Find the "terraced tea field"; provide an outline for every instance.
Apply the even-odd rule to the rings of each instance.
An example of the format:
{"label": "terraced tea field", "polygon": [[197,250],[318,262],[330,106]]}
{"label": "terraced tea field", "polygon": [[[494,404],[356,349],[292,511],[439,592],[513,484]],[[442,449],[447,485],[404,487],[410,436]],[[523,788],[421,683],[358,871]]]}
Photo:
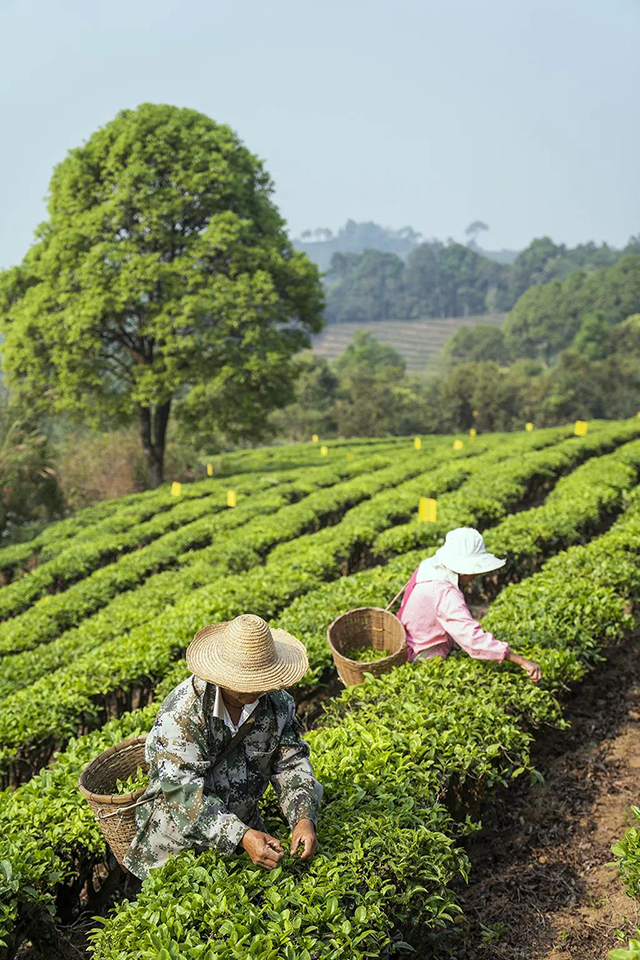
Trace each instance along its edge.
{"label": "terraced tea field", "polygon": [[330,324],[318,335],[313,338],[313,351],[331,361],[345,350],[356,332],[369,330],[379,342],[393,346],[405,358],[408,372],[418,374],[438,372],[438,357],[445,344],[458,329],[483,324],[501,326],[506,314],[487,314],[487,315],[453,318],[428,318],[421,320],[401,320],[374,322],[354,322]]}
{"label": "terraced tea field", "polygon": [[[458,890],[470,871],[465,839],[475,830],[476,801],[525,778],[535,779],[530,752],[539,730],[563,726],[563,696],[636,629],[632,606],[640,600],[640,419],[622,422],[591,422],[586,437],[575,437],[571,426],[520,434],[425,438],[417,451],[411,438],[327,444],[326,456],[312,443],[233,454],[215,462],[214,476],[183,487],[178,497],[167,488],[98,505],[50,527],[32,542],[0,549],[0,957],[78,957],[78,931],[92,943],[95,960],[240,960],[315,960],[424,955],[460,917]],[[294,693],[315,719],[307,734],[315,771],[326,789],[319,827],[320,852],[307,868],[288,855],[276,870],[267,874],[247,859],[186,852],[150,874],[139,893],[129,896],[76,780],[85,764],[108,746],[150,729],[163,696],[187,676],[184,650],[200,626],[253,612],[302,638],[312,668]],[[483,530],[488,549],[509,559],[499,576],[483,580],[471,599],[489,607],[482,622],[513,649],[540,662],[545,679],[535,688],[518,668],[456,656],[403,667],[340,693],[326,640],[326,626],[339,613],[362,604],[385,606],[424,556],[434,553],[449,529],[464,524]],[[635,835],[626,840],[626,877],[636,896],[640,843]],[[437,523],[418,522],[417,502],[423,495],[438,499]],[[266,808],[272,833],[288,834],[271,797]],[[237,493],[237,507],[227,507],[227,490]]]}

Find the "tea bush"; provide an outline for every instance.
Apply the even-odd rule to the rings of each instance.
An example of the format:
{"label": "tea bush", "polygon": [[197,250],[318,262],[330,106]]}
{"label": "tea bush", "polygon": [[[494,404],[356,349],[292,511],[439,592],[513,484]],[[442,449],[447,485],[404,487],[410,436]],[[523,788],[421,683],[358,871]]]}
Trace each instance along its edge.
{"label": "tea bush", "polygon": [[[640,597],[640,575],[629,576],[640,556],[640,498],[634,498],[626,515],[599,539],[556,556],[534,577],[504,591],[484,622],[524,653],[538,657],[544,667],[545,687],[539,690],[510,668],[459,657],[401,668],[384,677],[347,690],[331,707],[324,726],[308,734],[316,771],[328,790],[320,829],[321,855],[303,874],[289,860],[273,875],[262,875],[242,858],[224,866],[215,854],[183,854],[150,874],[135,902],[123,901],[94,936],[96,960],[121,960],[133,949],[145,960],[165,950],[186,958],[285,957],[285,939],[276,919],[296,918],[296,927],[286,925],[288,943],[295,958],[306,950],[311,957],[370,956],[413,930],[436,929],[455,915],[456,907],[450,884],[457,870],[464,875],[468,864],[455,842],[460,832],[440,802],[447,785],[471,783],[475,789],[506,783],[530,769],[529,748],[535,726],[561,722],[561,712],[552,694],[581,675],[600,654],[600,637],[621,641],[633,628],[633,620],[624,610],[626,599]],[[548,600],[557,594],[573,600],[572,616],[555,621],[549,634]],[[213,876],[217,901],[224,899],[223,915],[206,894]],[[370,916],[367,906],[373,890],[379,911]],[[336,904],[330,912],[316,909],[330,899]],[[602,551],[616,563],[604,566],[599,560]],[[366,907],[360,924],[354,910]],[[515,593],[528,603],[512,604]]]}
{"label": "tea bush", "polygon": [[[129,633],[125,647],[119,636],[75,657],[74,661],[4,699],[0,713],[0,768],[8,772],[12,782],[32,773],[81,726],[95,726],[101,720],[102,699],[112,691],[126,691],[145,681],[152,684],[165,674],[174,657],[185,647],[202,622],[229,619],[248,608],[271,619],[286,603],[346,571],[344,566],[371,546],[381,529],[412,513],[425,481],[422,475],[397,487],[394,482],[419,468],[402,464],[357,481],[361,504],[348,512],[339,524],[275,547],[264,566],[217,580],[213,586],[203,587]],[[567,458],[584,456],[582,445],[574,444],[566,454],[559,448],[532,452],[504,464],[500,473],[494,467],[506,454],[489,453],[472,461],[461,459],[427,474],[430,492],[446,491],[461,484],[467,474],[490,469],[501,478],[494,485],[493,497],[484,495],[465,509],[463,494],[443,494],[442,502],[453,496],[458,515],[451,511],[452,525],[473,522],[481,525],[505,513],[517,498],[524,496],[538,475],[552,476],[554,470],[566,468]],[[276,514],[271,525],[262,519],[254,543],[271,537],[276,542],[286,528]],[[392,486],[392,490],[371,497],[372,492]],[[433,524],[436,543],[443,533]],[[497,457],[491,466],[484,461]],[[517,482],[508,479],[515,472]],[[238,538],[231,549],[238,549]]]}
{"label": "tea bush", "polygon": [[[448,527],[468,523],[487,528],[487,542],[510,553],[509,536],[515,542],[507,578],[518,581],[563,547],[589,539],[628,505],[627,513],[596,541],[559,554],[526,580],[506,588],[492,606],[484,624],[520,651],[540,659],[546,676],[541,690],[511,666],[482,663],[460,656],[403,668],[347,691],[330,705],[321,727],[308,734],[316,771],[326,787],[318,857],[309,868],[289,857],[275,874],[264,874],[243,858],[225,862],[213,854],[183,854],[149,877],[135,903],[123,902],[95,937],[96,960],[162,957],[366,957],[409,949],[403,943],[450,923],[459,911],[451,888],[469,869],[459,838],[477,824],[454,821],[444,801],[452,791],[480,791],[530,773],[529,747],[537,726],[564,722],[555,696],[602,655],[602,644],[628,635],[632,624],[624,603],[639,596],[640,508],[631,490],[637,479],[639,422],[591,425],[587,439],[567,438],[567,429],[467,444],[463,456],[452,454],[450,438],[439,453],[422,460],[406,443],[361,445],[397,457],[395,467],[380,465],[372,487],[362,471],[364,497],[351,508],[341,492],[334,502],[341,522],[322,530],[317,517],[304,520],[302,535],[295,534],[296,503],[276,503],[283,487],[264,491],[265,516],[228,527],[229,539],[174,551],[172,566],[102,598],[97,607],[77,605],[74,628],[48,643],[47,623],[56,637],[64,627],[64,606],[48,621],[44,609],[59,598],[36,602],[45,619],[33,621],[40,647],[3,658],[22,690],[0,704],[0,722],[6,767],[68,742],[53,764],[19,787],[0,794],[0,935],[13,951],[25,933],[25,917],[47,916],[78,894],[106,850],[102,835],[76,784],[83,765],[108,746],[151,727],[159,701],[188,673],[183,660],[173,661],[202,623],[252,609],[304,639],[312,667],[299,692],[304,696],[317,688],[330,661],[325,629],[332,617],[355,605],[385,605],[426,552],[437,547]],[[105,721],[105,709],[139,682],[155,688],[153,704]],[[403,527],[395,544],[391,532],[413,515],[419,495],[438,495],[439,524]],[[274,450],[272,463],[295,468],[294,456],[309,456],[309,445],[299,451]],[[29,644],[28,610],[2,626],[21,623],[14,636]],[[243,472],[265,472],[265,459],[251,451]],[[345,467],[344,449],[334,445],[326,470]],[[543,496],[545,503],[507,518],[508,511]],[[37,666],[51,648],[51,679]],[[310,470],[281,483],[300,484],[299,494]],[[71,601],[81,581],[58,596]],[[273,831],[283,830],[271,803]],[[413,550],[393,557],[407,539]],[[223,469],[240,472],[231,457]],[[238,516],[239,507],[216,517]],[[76,738],[79,725],[91,731]]]}

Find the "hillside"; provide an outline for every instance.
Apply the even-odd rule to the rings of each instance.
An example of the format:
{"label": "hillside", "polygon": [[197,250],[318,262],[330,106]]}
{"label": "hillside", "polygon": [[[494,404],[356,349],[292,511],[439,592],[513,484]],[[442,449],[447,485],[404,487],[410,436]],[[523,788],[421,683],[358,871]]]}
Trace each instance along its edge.
{"label": "hillside", "polygon": [[328,325],[322,333],[313,338],[313,351],[330,360],[338,356],[346,347],[357,331],[370,330],[378,341],[392,346],[406,359],[408,371],[414,373],[437,373],[439,368],[438,356],[447,340],[461,327],[475,326],[480,323],[501,326],[506,314],[434,319],[344,323]]}

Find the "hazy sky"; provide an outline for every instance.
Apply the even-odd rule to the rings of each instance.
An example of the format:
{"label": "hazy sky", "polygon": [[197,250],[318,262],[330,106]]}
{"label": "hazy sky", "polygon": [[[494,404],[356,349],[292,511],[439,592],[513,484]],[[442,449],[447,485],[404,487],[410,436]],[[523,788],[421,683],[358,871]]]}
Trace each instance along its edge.
{"label": "hazy sky", "polygon": [[549,235],[557,242],[604,241],[619,247],[640,230],[638,52],[640,48],[640,0],[321,0],[181,0],[0,0],[0,97],[4,136],[0,159],[1,221],[0,268],[20,261],[45,213],[44,200],[53,166],[119,110],[149,101],[193,107],[231,126],[251,150],[264,160],[277,188],[274,197],[294,237],[307,227],[339,228],[347,219],[372,220],[395,229],[409,224],[428,237],[464,239],[464,228],[477,217],[492,228],[480,241],[488,249],[525,246],[534,236]]}

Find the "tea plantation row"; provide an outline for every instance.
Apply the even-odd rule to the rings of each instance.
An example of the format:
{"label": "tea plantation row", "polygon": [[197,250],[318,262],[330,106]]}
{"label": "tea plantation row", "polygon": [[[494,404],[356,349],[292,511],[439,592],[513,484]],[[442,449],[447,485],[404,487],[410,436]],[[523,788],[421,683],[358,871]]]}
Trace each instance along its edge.
{"label": "tea plantation row", "polygon": [[[34,539],[0,549],[0,574],[8,580],[20,575],[35,561],[50,559],[68,546],[71,539],[90,537],[98,526],[113,524],[112,532],[116,532],[119,522],[125,530],[138,518],[144,520],[166,510],[170,510],[186,499],[197,499],[232,487],[252,474],[278,471],[296,474],[321,463],[335,464],[344,462],[346,448],[355,459],[378,453],[390,460],[398,450],[410,447],[410,441],[405,438],[375,439],[329,442],[327,459],[321,458],[318,448],[307,443],[242,452],[213,458],[215,465],[215,478],[184,485],[179,499],[172,495],[170,487],[165,486],[153,491],[125,496],[115,500],[105,501],[79,511],[74,516],[50,525]],[[432,438],[429,443],[430,450],[445,442],[439,438]],[[260,487],[260,479],[254,477],[254,491]],[[450,446],[451,441],[447,438],[446,445]]]}
{"label": "tea plantation row", "polygon": [[507,783],[530,770],[529,746],[536,726],[561,722],[561,712],[553,695],[578,678],[600,657],[605,645],[623,640],[634,628],[633,618],[624,610],[628,600],[640,600],[640,497],[635,493],[626,513],[600,538],[555,556],[533,577],[503,590],[484,622],[520,652],[541,661],[545,675],[545,689],[536,689],[513,669],[456,657],[401,669],[348,691],[332,706],[324,726],[308,734],[315,767],[327,790],[320,834],[321,854],[307,871],[290,859],[271,876],[241,860],[223,861],[213,853],[181,855],[151,874],[135,902],[125,901],[94,935],[97,960],[124,960],[134,948],[143,960],[167,956],[187,960],[226,960],[239,957],[358,958],[377,956],[404,939],[424,947],[458,911],[451,884],[469,868],[457,840],[473,824],[455,824],[443,802],[449,785],[476,791]]}
{"label": "tea plantation row", "polygon": [[[101,856],[104,846],[96,825],[75,789],[75,782],[82,764],[106,745],[141,729],[148,729],[160,699],[184,674],[184,664],[172,665],[170,657],[164,661],[165,679],[157,690],[155,704],[106,724],[102,730],[73,742],[49,771],[44,771],[30,783],[2,797],[0,804],[0,825],[3,839],[0,843],[0,858],[6,861],[5,870],[12,874],[6,882],[6,914],[3,921],[6,935],[16,941],[20,936],[20,918],[29,903],[52,903],[57,899],[60,910],[64,914],[64,904],[72,902],[89,875],[93,862]],[[520,514],[522,542],[520,548],[523,572],[527,572],[545,555],[564,545],[587,536],[622,506],[623,494],[634,482],[638,464],[638,445],[631,443],[612,456],[588,463],[560,483],[545,505]],[[448,526],[455,522],[483,522],[484,516],[492,523],[510,506],[522,500],[543,479],[550,482],[599,449],[607,449],[639,432],[634,425],[607,426],[600,437],[590,436],[587,441],[574,440],[538,454],[529,454],[497,467],[498,458],[467,481],[469,500],[479,512],[465,506],[463,498],[448,505],[446,497],[457,497],[458,493],[447,494],[439,499],[441,510],[445,511],[441,529],[434,533],[436,543]],[[320,591],[318,595],[308,594],[297,600],[281,618],[281,624],[301,634],[308,644],[317,677],[328,660],[324,636],[327,619],[332,613],[360,603],[379,603],[391,596],[424,551],[397,558],[386,566],[322,586],[313,567],[301,571],[312,577],[311,586]],[[406,841],[415,844],[416,816],[422,823],[433,824],[436,836],[446,838],[444,859],[449,865],[438,882],[450,875],[454,876],[464,869],[464,858],[454,845],[457,828],[452,824],[445,830],[445,809],[430,803],[428,812],[420,807],[420,790]],[[512,683],[517,695],[527,701],[534,696],[540,710],[550,717],[557,717],[557,709],[548,694],[523,687],[519,677],[508,670],[499,675],[499,684]],[[356,518],[355,529],[366,530],[368,548],[373,548],[377,541],[378,532],[375,526],[366,528],[368,507],[374,520],[376,509],[372,500],[355,509],[362,515]],[[346,736],[355,755],[368,750],[366,737],[362,743],[353,736],[367,734],[367,724],[358,724],[349,734],[340,727],[332,734],[338,738]],[[399,930],[402,925],[395,913],[391,921],[380,913],[382,926],[385,931]],[[524,750],[529,737],[511,720],[512,735]],[[320,549],[327,550],[323,540],[335,536],[346,519],[339,526],[312,536],[320,538]],[[468,682],[467,670],[479,668],[455,657],[452,662]],[[395,672],[412,683],[422,675],[420,671],[408,668]],[[450,894],[439,892],[435,897],[442,900],[442,917],[449,914]],[[388,735],[395,749],[402,738],[390,720]],[[393,831],[385,831],[383,817],[378,824],[379,843],[385,835],[389,839]],[[399,809],[398,850],[406,829]],[[420,772],[410,767],[414,761],[407,755],[407,776],[417,776]],[[241,870],[244,878],[244,866],[217,865],[216,870]],[[275,609],[287,602],[287,591],[275,599]],[[576,675],[576,664],[566,663],[565,676]],[[588,504],[587,519],[575,506],[582,501]],[[343,924],[345,907],[343,890],[338,902]],[[532,517],[532,536],[527,540],[527,515]],[[518,577],[518,561],[513,558],[511,576]],[[268,589],[262,596],[258,593],[260,602],[270,602]],[[356,723],[358,717],[349,713],[344,723]],[[420,712],[419,697],[413,707],[407,702],[408,709]],[[70,874],[69,887],[60,885],[65,874]],[[488,753],[484,765],[492,769],[493,761]],[[493,531],[499,543],[502,524]],[[353,803],[353,796],[344,796],[343,801],[348,805]],[[327,728],[311,736],[328,736]],[[518,441],[513,447],[520,452],[525,446]],[[458,521],[456,511],[466,510],[466,514]],[[308,608],[308,625],[304,624],[305,604]],[[229,953],[223,956],[241,956],[244,943],[237,954]],[[326,888],[321,888],[323,905],[327,895]],[[457,682],[458,674],[454,669],[450,679]],[[496,708],[500,712],[506,704],[502,700]],[[244,599],[241,591],[237,598],[242,606]],[[342,823],[340,829],[351,830],[351,826]],[[340,874],[339,857],[334,869]],[[411,492],[414,510],[416,490]],[[368,808],[365,803],[362,815],[366,817]],[[356,905],[366,906],[366,898]],[[267,607],[264,615],[273,616]],[[481,669],[492,670],[488,665],[482,665]],[[396,490],[383,495],[389,498]],[[330,955],[313,952],[313,956]],[[347,544],[354,542],[349,534]],[[358,897],[364,891],[358,886]],[[368,730],[375,729],[369,721]],[[453,668],[444,663],[448,672]],[[421,842],[427,836],[420,833]],[[333,566],[331,575],[338,573]],[[489,489],[493,497],[486,496]],[[270,587],[278,585],[272,580]]]}
{"label": "tea plantation row", "polygon": [[[430,530],[431,542],[438,543],[447,527],[468,523],[486,525],[497,520],[541,482],[558,476],[586,457],[610,448],[639,429],[634,424],[603,428],[600,434],[581,440],[569,439],[553,447],[511,458],[496,469],[505,451],[495,451],[468,461],[455,462],[398,485],[398,480],[420,468],[403,463],[314,495],[328,499],[333,507],[350,497],[365,501],[346,513],[338,525],[292,539],[297,527],[313,524],[319,508],[304,501],[248,527],[246,535],[236,535],[230,549],[230,556],[248,558],[246,573],[221,577],[229,568],[228,560],[216,565],[207,562],[201,570],[208,586],[185,591],[185,597],[129,632],[125,645],[120,636],[80,649],[73,661],[5,697],[0,706],[0,758],[12,785],[32,775],[76,731],[103,723],[107,706],[121,712],[128,704],[128,690],[154,686],[203,622],[229,619],[248,608],[272,618],[282,606],[327,580],[358,566],[368,550],[375,558],[380,531],[414,512],[416,503],[427,482],[432,495],[459,486],[459,491],[441,495],[441,520]],[[265,543],[278,543],[264,566],[260,565]],[[317,675],[317,665],[312,662],[311,679]],[[132,603],[140,603],[135,592],[131,594]]]}

